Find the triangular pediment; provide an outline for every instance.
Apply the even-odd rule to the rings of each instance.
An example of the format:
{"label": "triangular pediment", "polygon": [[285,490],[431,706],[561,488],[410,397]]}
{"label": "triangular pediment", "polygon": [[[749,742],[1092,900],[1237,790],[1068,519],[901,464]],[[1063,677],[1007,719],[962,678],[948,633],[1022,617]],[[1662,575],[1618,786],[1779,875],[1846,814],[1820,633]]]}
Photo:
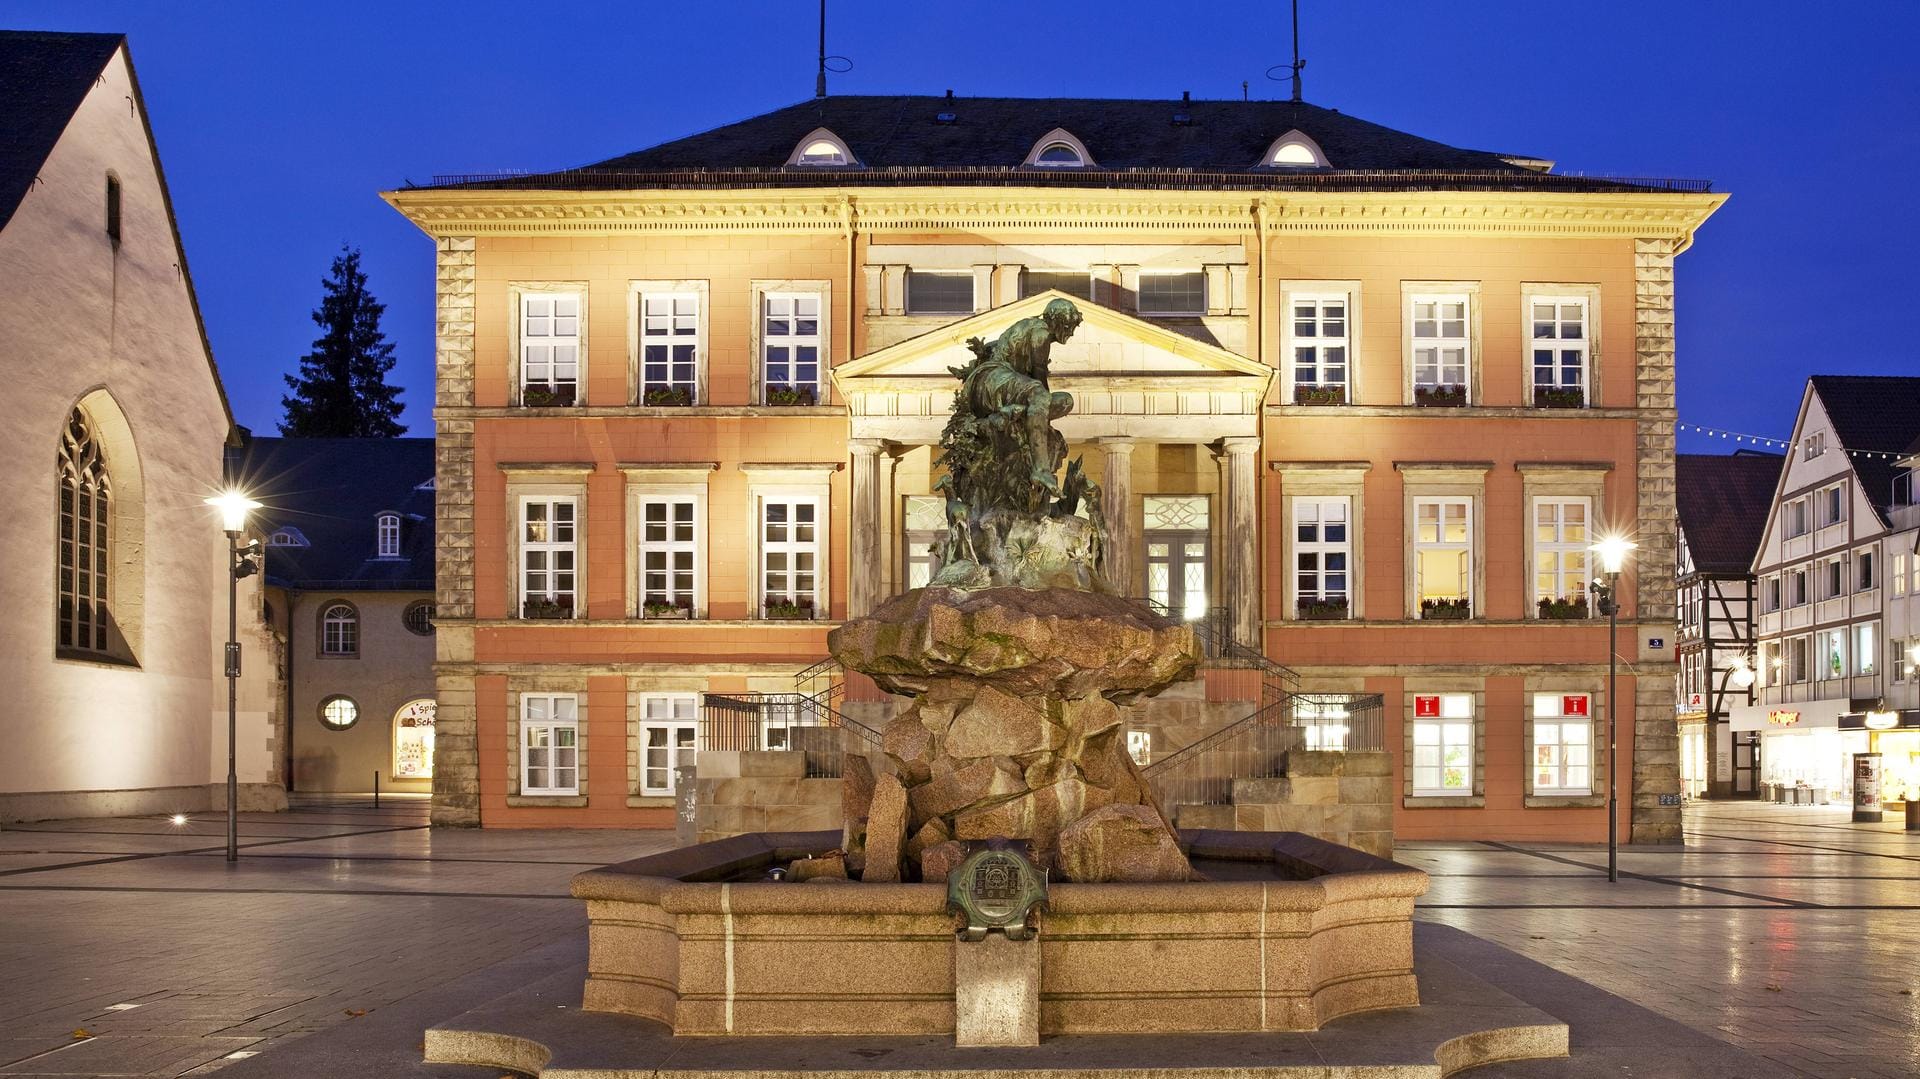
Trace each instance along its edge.
{"label": "triangular pediment", "polygon": [[965,341],[974,336],[992,340],[1019,319],[1039,315],[1050,301],[1061,298],[1074,299],[1083,321],[1071,340],[1052,348],[1052,378],[1164,379],[1169,385],[1213,383],[1251,378],[1260,380],[1262,392],[1273,370],[1224,348],[1181,334],[1150,321],[1051,290],[975,315],[875,351],[835,369],[833,378],[843,395],[859,392],[861,388],[898,379],[951,378],[949,368],[965,365],[972,357]]}

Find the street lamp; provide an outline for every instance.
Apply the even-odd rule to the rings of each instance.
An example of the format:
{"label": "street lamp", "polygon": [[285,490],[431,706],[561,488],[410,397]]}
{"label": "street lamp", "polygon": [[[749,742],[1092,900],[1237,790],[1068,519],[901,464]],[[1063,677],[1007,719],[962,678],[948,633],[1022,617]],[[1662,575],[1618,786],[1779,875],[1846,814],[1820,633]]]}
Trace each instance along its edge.
{"label": "street lamp", "polygon": [[1609,670],[1607,695],[1608,717],[1608,790],[1607,805],[1608,827],[1608,880],[1617,883],[1617,849],[1618,845],[1617,786],[1618,761],[1617,746],[1617,627],[1618,616],[1617,585],[1620,572],[1631,551],[1637,548],[1637,544],[1621,536],[1611,535],[1602,538],[1588,549],[1598,556],[1606,579],[1595,578],[1589,588],[1597,596],[1598,608],[1609,617]]}
{"label": "street lamp", "polygon": [[229,549],[229,631],[225,651],[225,673],[228,683],[228,745],[226,785],[227,831],[226,861],[237,862],[237,773],[236,769],[237,683],[240,672],[240,647],[237,637],[237,586],[240,579],[258,571],[250,551],[251,540],[244,551],[239,542],[245,528],[249,512],[260,507],[260,503],[235,490],[230,490],[217,496],[206,498],[204,502],[220,511]]}

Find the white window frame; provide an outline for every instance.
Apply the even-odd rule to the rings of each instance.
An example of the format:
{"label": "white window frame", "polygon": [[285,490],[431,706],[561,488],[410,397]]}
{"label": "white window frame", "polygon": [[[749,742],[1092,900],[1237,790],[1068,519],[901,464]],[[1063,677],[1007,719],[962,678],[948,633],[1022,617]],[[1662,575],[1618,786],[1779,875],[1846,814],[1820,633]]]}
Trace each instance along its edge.
{"label": "white window frame", "polygon": [[[1530,617],[1539,617],[1538,605],[1541,600],[1586,599],[1592,568],[1589,549],[1592,535],[1593,501],[1590,497],[1539,496],[1532,499],[1532,519],[1529,532],[1533,548],[1533,599],[1529,613]],[[1542,568],[1547,554],[1555,557],[1555,590],[1553,595],[1542,595],[1539,578],[1548,571]],[[1577,540],[1565,538],[1569,527],[1564,515],[1567,507],[1578,507],[1581,512],[1581,535]],[[1541,511],[1548,508],[1554,509],[1554,540],[1542,540]],[[1579,570],[1567,570],[1568,556],[1579,558]]]}
{"label": "white window frame", "polygon": [[[706,294],[698,289],[643,288],[638,290],[633,315],[637,333],[638,402],[645,407],[649,391],[656,389],[687,389],[693,406],[704,404],[703,386],[706,363]],[[648,348],[665,348],[666,378],[654,379],[648,377]],[[677,349],[691,349],[691,372],[683,379],[674,369],[684,362],[675,354]]]}
{"label": "white window frame", "polygon": [[[557,602],[560,595],[568,596],[574,620],[583,617],[583,585],[581,531],[584,525],[582,512],[583,499],[573,495],[547,494],[524,494],[517,497],[514,527],[516,531],[515,589],[516,603],[513,617],[525,617],[525,603],[537,595],[528,589],[529,555],[535,551],[553,555],[563,552],[572,554],[573,587],[565,591],[551,586],[537,596]],[[552,507],[565,504],[571,511],[572,538],[564,542],[552,539],[532,540],[528,538],[528,508],[535,503],[546,504],[549,510],[549,525],[553,522]],[[550,557],[545,571],[550,581],[558,572]]]}
{"label": "white window frame", "polygon": [[[798,141],[785,164],[790,167],[858,167],[860,163],[842,139],[825,127],[815,129]],[[809,156],[809,152],[824,143],[832,152],[831,156]]]}
{"label": "white window frame", "polygon": [[1760,605],[1762,613],[1775,613],[1782,609],[1783,589],[1781,574],[1770,574],[1760,580]]}
{"label": "white window frame", "polygon": [[398,514],[383,513],[376,516],[376,558],[398,558],[400,554],[401,521]]}
{"label": "white window frame", "polygon": [[1848,676],[1850,668],[1848,654],[1851,633],[1842,627],[1816,631],[1813,636],[1815,668],[1813,673],[1815,682],[1840,680]]}
{"label": "white window frame", "polygon": [[1849,636],[1852,653],[1851,673],[1860,676],[1870,676],[1878,673],[1879,622],[1866,622],[1853,625]]}
{"label": "white window frame", "polygon": [[[1198,317],[1207,314],[1207,274],[1201,269],[1186,270],[1142,271],[1138,274],[1135,293],[1137,314],[1144,317]],[[1200,285],[1197,308],[1151,309],[1146,303],[1148,281],[1174,277],[1198,279]]]}
{"label": "white window frame", "polygon": [[[1440,700],[1440,717],[1411,717],[1413,753],[1409,768],[1413,798],[1440,797],[1449,798],[1474,796],[1476,791],[1475,768],[1476,731],[1474,694],[1468,693],[1441,693],[1437,694],[1411,694],[1409,698],[1420,696],[1438,696]],[[1464,784],[1456,786],[1446,785],[1447,753],[1451,748],[1464,752],[1464,761],[1457,766],[1464,776]],[[1431,733],[1435,736],[1423,741],[1423,733]]]}
{"label": "white window frame", "polygon": [[1820,456],[1824,453],[1824,431],[1816,431],[1803,436],[1803,460],[1811,460]]}
{"label": "white window frame", "polygon": [[[919,269],[909,268],[903,277],[903,296],[904,312],[908,315],[942,317],[965,316],[979,310],[980,300],[978,283],[974,272],[970,270]],[[965,309],[942,309],[932,310],[916,306],[913,287],[915,279],[928,277],[963,278],[967,281],[967,293],[971,297],[970,306]]]}
{"label": "white window frame", "polygon": [[[1045,168],[1084,168],[1094,166],[1094,160],[1082,141],[1063,128],[1055,128],[1044,135],[1033,144],[1023,162],[1023,166]],[[1075,161],[1042,161],[1041,156],[1057,145],[1065,147],[1075,155]]]}
{"label": "white window frame", "polygon": [[[766,490],[757,492],[754,499],[755,554],[754,577],[755,617],[765,618],[766,603],[775,597],[797,603],[802,596],[811,600],[814,619],[825,618],[830,599],[826,591],[825,558],[827,549],[828,503],[826,496],[812,491],[803,492]],[[767,513],[769,505],[784,505],[792,508],[807,506],[813,510],[813,537],[811,541],[769,540]],[[812,558],[812,588],[804,591],[791,585],[782,592],[768,592],[769,556],[784,553],[791,558],[805,553]],[[784,572],[790,579],[799,576],[791,561]],[[798,515],[790,515],[787,524],[790,536]]]}
{"label": "white window frame", "polygon": [[[1843,523],[1847,520],[1846,484],[1840,483],[1821,488],[1816,496],[1816,515],[1817,527],[1822,529]],[[1830,503],[1832,510],[1831,518],[1827,512]]]}
{"label": "white window frame", "polygon": [[[825,386],[829,365],[828,328],[826,314],[828,298],[823,291],[791,289],[757,290],[756,318],[758,344],[756,357],[760,404],[768,405],[767,396],[773,386],[808,387],[814,391],[814,404],[825,404]],[[785,382],[772,379],[770,351],[776,347],[786,347],[790,352],[785,362],[790,376]],[[804,364],[798,357],[799,350],[810,346],[814,349],[813,378],[808,381],[791,377]],[[799,312],[799,305],[806,302],[814,304],[813,331],[810,335],[797,332],[803,317]],[[775,316],[771,309],[777,303],[788,304],[788,312],[783,316]],[[771,331],[778,322],[793,332],[776,335]]]}
{"label": "white window frame", "polygon": [[1846,593],[1846,576],[1842,558],[1836,557],[1821,560],[1818,564],[1820,587],[1817,594],[1820,601],[1843,597]]}
{"label": "white window frame", "polygon": [[[575,796],[579,794],[579,780],[585,765],[581,757],[578,695],[571,693],[522,693],[520,699],[521,713],[519,727],[519,793],[523,796]],[[549,755],[545,766],[548,782],[542,786],[530,782],[534,771],[533,752],[543,748]],[[563,769],[571,771],[572,781],[569,785],[557,782]],[[548,734],[545,746],[533,746],[536,733]],[[545,716],[535,719],[536,703],[545,703]],[[564,752],[572,762],[564,766],[559,762]],[[563,731],[568,745],[561,745]]]}
{"label": "white window frame", "polygon": [[[1474,587],[1474,499],[1469,496],[1417,496],[1412,499],[1411,537],[1414,571],[1413,618],[1421,619],[1424,584],[1421,555],[1422,551],[1460,551],[1465,554],[1466,564],[1463,576],[1470,618],[1479,616]],[[1445,540],[1447,507],[1460,507],[1464,510],[1462,521],[1466,538],[1463,542]],[[1420,538],[1421,510],[1427,506],[1437,506],[1440,511],[1436,516],[1436,539],[1430,543]]]}
{"label": "white window frame", "polygon": [[[1477,297],[1473,291],[1408,291],[1405,304],[1406,336],[1407,404],[1415,404],[1417,388],[1458,385],[1463,388],[1467,405],[1475,404],[1478,396],[1475,390]],[[1457,335],[1440,333],[1445,322],[1454,321],[1441,318],[1439,304],[1459,303],[1461,307],[1461,331]],[[1440,360],[1440,352],[1457,347],[1461,353],[1458,382],[1446,380],[1452,366]],[[1424,350],[1433,350],[1433,381],[1422,382],[1420,353]],[[1433,322],[1434,332],[1426,337],[1419,334],[1421,322]],[[1419,318],[1422,305],[1435,305],[1432,318]]]}
{"label": "white window frame", "polygon": [[[1550,796],[1591,795],[1596,790],[1594,696],[1583,692],[1537,692],[1532,695],[1530,718],[1533,742],[1533,759],[1526,762],[1532,794]],[[1586,699],[1587,714],[1583,716],[1564,715],[1564,702],[1569,696]],[[1555,782],[1544,786],[1538,782],[1543,769],[1552,771]],[[1585,771],[1586,785],[1570,782],[1570,777],[1576,769]],[[1549,761],[1542,761],[1542,749],[1555,749]],[[1582,732],[1580,738],[1568,739],[1568,733]],[[1584,764],[1572,759],[1584,754]],[[1553,735],[1549,738],[1542,737],[1549,732]]]}
{"label": "white window frame", "polygon": [[[1302,291],[1285,294],[1286,352],[1289,384],[1293,386],[1341,387],[1347,404],[1355,404],[1353,360],[1355,355],[1352,343],[1356,338],[1354,291]],[[1342,313],[1337,319],[1326,314],[1327,305],[1338,303]],[[1340,324],[1341,334],[1328,334],[1323,332],[1332,320]],[[1336,362],[1327,359],[1327,350],[1339,348],[1343,358]],[[1312,323],[1313,333],[1303,337],[1298,330],[1306,323]],[[1327,377],[1329,367],[1338,367],[1341,375],[1336,379]],[[1311,350],[1311,360],[1303,365],[1300,354],[1304,350]],[[1300,308],[1311,306],[1310,315],[1303,320]],[[1313,378],[1304,380],[1300,376],[1310,368]],[[1281,403],[1294,403],[1290,398]]]}
{"label": "white window frame", "polygon": [[[1577,388],[1581,395],[1581,407],[1593,407],[1592,375],[1593,304],[1589,295],[1544,291],[1523,293],[1522,318],[1526,336],[1525,367],[1528,377],[1527,404],[1534,405],[1534,391],[1541,388]],[[1577,307],[1580,338],[1572,339],[1559,335],[1568,323],[1562,309],[1569,305]],[[1539,353],[1544,350],[1551,353],[1550,367],[1555,379],[1548,387],[1539,382],[1540,372]],[[1543,322],[1536,317],[1535,306],[1552,305],[1553,317],[1544,322],[1551,325],[1555,333],[1547,338],[1539,335]],[[1578,381],[1570,387],[1559,379],[1568,371],[1567,358],[1569,353],[1576,355],[1574,369]]]}
{"label": "white window frame", "polygon": [[1786,643],[1786,683],[1791,684],[1809,683],[1812,679],[1812,639],[1806,635],[1798,635],[1788,639]]}
{"label": "white window frame", "polygon": [[[634,533],[636,544],[636,567],[637,613],[642,613],[653,591],[648,588],[648,555],[661,554],[668,560],[668,584],[663,593],[669,602],[689,608],[694,618],[700,618],[706,607],[705,537],[705,496],[697,493],[672,493],[643,490],[637,491],[635,500]],[[679,570],[671,564],[677,555],[689,556],[691,579],[684,593],[670,580]],[[649,539],[649,511],[654,508],[664,508],[667,539]],[[689,529],[687,539],[673,538],[677,530],[676,511],[683,507],[687,510]]]}
{"label": "white window frame", "polygon": [[[360,622],[357,609],[351,602],[330,600],[322,609],[321,630],[321,656],[342,658],[359,656]],[[335,611],[346,611],[345,617],[335,617]]]}
{"label": "white window frame", "polygon": [[[537,387],[556,391],[563,386],[572,387],[572,405],[584,403],[587,365],[587,297],[585,288],[545,284],[515,284],[509,287],[514,299],[514,355],[517,374],[513,405],[523,405],[526,391]],[[551,352],[537,363],[530,357],[534,349],[573,349],[570,366]],[[560,332],[562,320],[571,319],[572,333]],[[568,315],[561,312],[561,305],[570,303],[574,314]],[[536,379],[533,374],[537,366],[547,377]],[[571,378],[561,376],[564,369],[571,366]]]}
{"label": "white window frame", "polygon": [[1804,496],[1790,501],[1782,508],[1785,519],[1783,528],[1786,539],[1798,538],[1811,532],[1810,521],[1811,512],[1808,498]]}
{"label": "white window frame", "polygon": [[1890,572],[1886,579],[1891,597],[1896,598],[1906,595],[1908,589],[1908,554],[1904,552],[1897,552],[1891,557]]}
{"label": "white window frame", "polygon": [[1852,581],[1852,588],[1854,592],[1869,591],[1876,586],[1875,571],[1875,552],[1871,547],[1854,551]]}
{"label": "white window frame", "polygon": [[[1289,566],[1292,582],[1296,617],[1300,603],[1312,601],[1346,600],[1348,611],[1346,617],[1354,618],[1354,565],[1353,550],[1354,528],[1352,497],[1343,495],[1294,496],[1290,501],[1289,535],[1292,539],[1293,557]],[[1319,585],[1310,593],[1302,587],[1302,558],[1313,558],[1313,572]],[[1345,526],[1345,539],[1338,541],[1325,539],[1327,525],[1335,523]],[[1326,577],[1335,571],[1345,578],[1345,586],[1336,591],[1326,588]],[[1344,555],[1343,567],[1337,571],[1327,569],[1327,555]],[[1302,530],[1308,526],[1314,530],[1314,539],[1302,539]],[[1327,517],[1328,510],[1338,510],[1339,518],[1336,522]],[[1311,516],[1302,510],[1311,510]]]}
{"label": "white window frame", "polygon": [[1788,583],[1787,598],[1789,607],[1802,607],[1812,602],[1810,571],[1806,566],[1789,569],[1785,574]]}
{"label": "white window frame", "polygon": [[[640,713],[638,739],[640,793],[644,796],[671,796],[677,792],[677,767],[698,757],[699,748],[699,706],[697,693],[641,693],[639,703]],[[652,782],[651,773],[657,770],[648,756],[656,748],[665,750],[667,762],[664,767],[664,783]],[[664,736],[666,744],[656,747],[651,742],[656,731]],[[683,745],[681,738],[689,733],[691,739]],[[675,714],[684,708],[685,715]]]}

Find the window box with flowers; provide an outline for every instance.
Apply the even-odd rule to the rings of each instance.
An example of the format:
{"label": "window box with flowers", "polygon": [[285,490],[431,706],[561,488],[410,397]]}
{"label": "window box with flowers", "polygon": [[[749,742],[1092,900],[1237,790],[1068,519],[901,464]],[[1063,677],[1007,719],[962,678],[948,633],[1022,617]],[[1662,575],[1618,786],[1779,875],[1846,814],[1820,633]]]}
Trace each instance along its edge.
{"label": "window box with flowers", "polygon": [[1421,620],[1466,620],[1471,618],[1471,601],[1465,597],[1455,599],[1428,599],[1420,601]]}
{"label": "window box with flowers", "polygon": [[565,407],[575,405],[577,397],[577,386],[573,383],[529,385],[522,392],[522,405],[529,407]]}
{"label": "window box with flowers", "polygon": [[693,405],[694,399],[693,390],[687,386],[653,386],[645,389],[642,397],[643,405],[651,407],[689,407]]}
{"label": "window box with flowers", "polygon": [[811,600],[807,599],[794,600],[768,599],[763,604],[765,618],[772,620],[810,620],[814,618],[814,608]]}
{"label": "window box with flowers", "polygon": [[643,603],[642,608],[643,618],[650,620],[691,620],[693,616],[691,600],[687,599],[671,600],[649,600]]}
{"label": "window box with flowers", "polygon": [[765,405],[776,407],[802,407],[813,406],[818,403],[818,390],[816,386],[808,384],[798,385],[769,385],[765,392]]}
{"label": "window box with flowers", "polygon": [[1297,384],[1294,390],[1294,403],[1300,405],[1341,405],[1347,403],[1346,387],[1340,384],[1330,385],[1319,385]]}
{"label": "window box with flowers", "polygon": [[1535,407],[1542,408],[1576,409],[1585,407],[1584,392],[1580,387],[1561,387],[1535,386],[1533,393],[1533,403]]}
{"label": "window box with flowers", "polygon": [[1589,606],[1585,597],[1563,597],[1555,599],[1542,598],[1537,601],[1538,616],[1542,619],[1557,620],[1581,620],[1589,617]]}
{"label": "window box with flowers", "polygon": [[1425,407],[1465,407],[1467,403],[1467,393],[1465,385],[1421,385],[1414,388],[1414,405]]}
{"label": "window box with flowers", "polygon": [[1297,615],[1300,620],[1343,620],[1350,616],[1350,601],[1344,597],[1328,597],[1326,598],[1300,598],[1297,604]]}
{"label": "window box with flowers", "polygon": [[522,617],[528,619],[570,619],[575,616],[572,596],[562,596],[551,598],[534,596],[526,598],[523,603]]}

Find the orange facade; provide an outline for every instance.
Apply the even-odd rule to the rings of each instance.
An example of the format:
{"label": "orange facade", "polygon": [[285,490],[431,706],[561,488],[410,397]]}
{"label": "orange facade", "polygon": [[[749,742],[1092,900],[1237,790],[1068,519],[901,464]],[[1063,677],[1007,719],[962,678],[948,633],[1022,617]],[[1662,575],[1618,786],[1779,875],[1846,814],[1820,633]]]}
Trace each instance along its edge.
{"label": "orange facade", "polygon": [[[401,193],[389,197],[440,242],[442,501],[448,500],[447,425],[470,423],[471,526],[442,524],[441,686],[471,693],[473,790],[476,816],[487,827],[671,826],[671,801],[647,790],[642,722],[650,687],[690,694],[778,688],[821,657],[832,624],[910,581],[910,501],[932,490],[926,433],[938,424],[907,401],[938,382],[941,326],[972,319],[989,334],[1034,267],[1089,267],[1091,302],[1117,311],[1054,368],[1078,400],[1103,401],[1068,434],[1093,475],[1121,491],[1128,593],[1154,589],[1141,516],[1152,497],[1203,498],[1204,602],[1232,607],[1247,639],[1300,674],[1302,689],[1381,694],[1402,797],[1393,824],[1402,838],[1604,839],[1604,766],[1581,773],[1586,793],[1537,789],[1536,700],[1581,696],[1596,754],[1605,737],[1606,622],[1539,618],[1541,501],[1578,501],[1590,531],[1641,535],[1643,566],[1662,565],[1661,478],[1671,476],[1671,341],[1649,343],[1649,305],[1671,317],[1672,238],[1651,242],[1628,227],[1447,229],[1401,216],[1381,228],[1282,228],[1283,210],[1254,207],[1228,225],[1077,221],[1052,227],[1041,212],[1016,227],[870,225],[845,209],[838,227],[729,224],[591,234],[545,214],[506,230],[452,202],[436,216]],[[1622,832],[1654,840],[1671,709],[1647,711],[1671,679],[1671,588],[1630,570],[1621,580],[1618,780]],[[692,620],[649,620],[641,609],[634,490],[697,491],[699,602]],[[762,406],[755,323],[770,282],[815,288],[824,307],[826,363],[816,405]],[[542,622],[521,617],[523,492],[564,489],[580,510],[576,617]],[[526,289],[573,290],[583,305],[578,399],[568,407],[520,406],[520,298]],[[765,617],[764,491],[818,491],[819,604],[806,621]],[[692,407],[643,407],[638,281],[699,297],[699,372]],[[1350,514],[1348,618],[1302,620],[1292,499],[1337,498]],[[1338,286],[1352,332],[1343,404],[1292,404],[1290,306]],[[1462,296],[1470,322],[1467,407],[1416,405],[1410,305],[1426,294]],[[1528,297],[1579,295],[1586,357],[1583,408],[1534,407]],[[1472,617],[1457,622],[1421,618],[1414,514],[1435,499],[1462,507]],[[530,797],[517,722],[540,694],[562,689],[578,698],[580,796]],[[1472,710],[1471,782],[1443,797],[1413,788],[1414,699],[1439,693]],[[899,300],[897,266],[973,266],[975,312],[917,315]],[[1207,312],[1175,318],[1141,311],[1137,281],[1155,262],[1206,267]],[[1207,680],[1209,699],[1257,698],[1257,688],[1227,676]],[[1209,388],[1258,385],[1248,410]],[[471,566],[450,591],[445,551]],[[509,218],[548,196],[518,191]],[[461,353],[462,312],[470,310],[470,361]],[[1197,343],[1191,352],[1156,335],[1169,330]],[[1234,440],[1253,448],[1251,464],[1232,458]]]}

